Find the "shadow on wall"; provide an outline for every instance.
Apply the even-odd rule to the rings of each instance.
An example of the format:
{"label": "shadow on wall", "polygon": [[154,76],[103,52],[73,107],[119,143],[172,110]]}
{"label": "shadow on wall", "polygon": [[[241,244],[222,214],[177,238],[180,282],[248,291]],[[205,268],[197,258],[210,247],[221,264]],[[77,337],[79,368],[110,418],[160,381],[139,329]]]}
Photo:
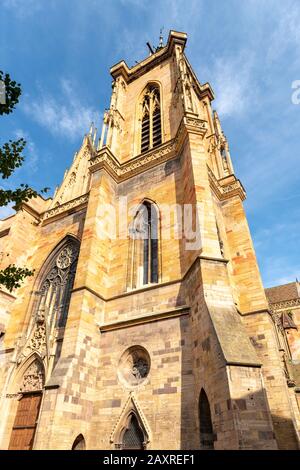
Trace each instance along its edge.
{"label": "shadow on wall", "polygon": [[[204,387],[196,386],[192,365],[193,348],[197,347],[194,342],[185,342],[191,335],[187,332],[190,328],[191,317],[185,317],[181,322],[183,343],[182,352],[182,374],[181,379],[182,383],[181,408],[181,449],[222,450],[273,450],[278,448],[282,450],[299,450],[300,446],[293,420],[270,414],[267,403],[264,398],[265,392],[261,391],[242,395],[236,399],[229,398],[229,392],[226,396],[226,387],[220,382],[224,378],[225,364],[216,377],[220,379],[219,383],[215,383],[214,388],[209,384],[206,391]],[[224,389],[224,396],[222,400],[216,399],[217,389]],[[205,384],[208,377],[202,377],[201,382]]]}
{"label": "shadow on wall", "polygon": [[275,431],[275,437],[277,441],[281,443],[279,447],[280,450],[300,450],[300,443],[297,437],[297,432],[294,424],[292,420],[286,419],[282,417],[272,414],[272,418],[273,424]]}
{"label": "shadow on wall", "polygon": [[[235,400],[231,399],[225,360],[215,332],[207,306],[203,288],[202,269],[206,269],[205,262],[196,258],[201,254],[201,249],[186,251],[184,238],[178,241],[181,275],[184,279],[177,297],[176,305],[188,305],[191,313],[180,318],[182,354],[181,352],[181,449],[277,449],[276,441],[280,443],[280,449],[299,449],[295,426],[291,419],[271,415],[264,390],[254,391]],[[164,166],[166,175],[174,174],[175,181],[176,203],[181,206],[188,203],[195,207],[197,200],[195,190],[196,184],[194,172],[194,164],[187,150],[183,148],[182,157]],[[252,374],[257,381],[257,374],[250,368],[241,366],[241,374]],[[197,213],[193,213],[193,232],[200,225],[196,221]],[[217,266],[210,266],[207,273],[212,273]],[[201,171],[201,159],[198,167],[197,171]],[[249,377],[249,390],[253,387]]]}

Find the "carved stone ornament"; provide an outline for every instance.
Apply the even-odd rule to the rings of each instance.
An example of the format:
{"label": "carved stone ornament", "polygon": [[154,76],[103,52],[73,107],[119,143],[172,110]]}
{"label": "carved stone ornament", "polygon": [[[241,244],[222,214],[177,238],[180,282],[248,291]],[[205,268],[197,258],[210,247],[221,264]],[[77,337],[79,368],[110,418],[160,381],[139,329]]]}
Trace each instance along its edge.
{"label": "carved stone ornament", "polygon": [[148,353],[143,347],[139,346],[133,346],[125,351],[122,355],[119,364],[118,371],[118,375],[121,382],[128,386],[133,387],[137,386],[145,381],[149,373],[150,369],[150,358]]}
{"label": "carved stone ornament", "polygon": [[175,138],[165,143],[154,149],[144,152],[127,162],[120,163],[107,146],[102,147],[95,156],[91,157],[89,165],[92,172],[104,168],[113,177],[115,181],[123,181],[146,170],[169,160],[176,159],[184,141],[184,137],[187,127],[200,135],[204,136],[207,131],[207,122],[197,118],[183,117]]}
{"label": "carved stone ornament", "polygon": [[73,172],[72,173],[70,176],[70,178],[68,184],[69,187],[73,186],[76,181],[76,174],[77,173]]}
{"label": "carved stone ornament", "polygon": [[292,312],[283,312],[281,316],[282,325],[284,329],[297,329],[297,327],[294,321]]}
{"label": "carved stone ornament", "polygon": [[56,261],[56,263],[57,267],[61,269],[65,269],[69,267],[77,256],[77,252],[74,245],[68,245],[61,251]]}
{"label": "carved stone ornament", "polygon": [[88,194],[84,194],[84,195],[78,197],[72,200],[65,203],[60,204],[60,203],[51,209],[48,210],[44,212],[42,216],[42,220],[46,220],[50,218],[58,215],[64,212],[79,206],[86,205],[88,201]]}
{"label": "carved stone ornament", "polygon": [[232,175],[229,182],[225,185],[223,180],[223,184],[221,185],[213,173],[209,166],[207,166],[208,174],[211,187],[214,191],[219,200],[224,200],[236,195],[238,195],[243,201],[246,197],[245,191],[240,181],[236,177]]}
{"label": "carved stone ornament", "polygon": [[39,324],[35,330],[34,334],[30,342],[30,348],[33,350],[41,351],[41,350],[45,343],[45,337],[46,333],[45,329],[45,325],[41,324]]}
{"label": "carved stone ornament", "polygon": [[24,358],[28,357],[32,352],[38,352],[43,359],[46,354],[46,330],[45,321],[41,322],[36,322],[33,332],[23,347],[20,347],[21,351],[17,358],[17,364],[20,364]]}
{"label": "carved stone ornament", "polygon": [[271,314],[271,316],[273,320],[279,331],[283,334],[284,334],[284,332],[283,325],[280,313],[279,313],[275,311],[270,308]]}
{"label": "carved stone ornament", "polygon": [[20,386],[20,391],[22,392],[26,392],[37,391],[42,390],[44,383],[44,374],[43,367],[39,361],[35,360],[29,367],[24,374],[21,387]]}
{"label": "carved stone ornament", "polygon": [[45,310],[46,309],[42,308],[38,310],[36,314],[36,323],[39,325],[43,324],[45,321]]}

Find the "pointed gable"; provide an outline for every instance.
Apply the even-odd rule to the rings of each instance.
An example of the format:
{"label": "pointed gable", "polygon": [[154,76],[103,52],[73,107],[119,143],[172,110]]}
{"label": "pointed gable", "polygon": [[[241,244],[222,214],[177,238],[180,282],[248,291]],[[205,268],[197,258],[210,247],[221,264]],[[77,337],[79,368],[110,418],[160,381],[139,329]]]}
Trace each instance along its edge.
{"label": "pointed gable", "polygon": [[82,145],[79,152],[75,153],[74,159],[70,168],[65,173],[63,181],[59,188],[55,192],[50,209],[54,207],[60,206],[60,205],[77,198],[85,194],[89,191],[89,185],[90,181],[88,168],[90,159],[94,152],[94,147],[90,135],[85,135]]}

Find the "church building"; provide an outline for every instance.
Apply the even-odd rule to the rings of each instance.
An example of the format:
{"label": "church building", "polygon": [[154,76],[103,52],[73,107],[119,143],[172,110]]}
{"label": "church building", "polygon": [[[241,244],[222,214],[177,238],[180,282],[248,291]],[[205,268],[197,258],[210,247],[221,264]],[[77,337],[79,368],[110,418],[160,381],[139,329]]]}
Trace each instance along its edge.
{"label": "church building", "polygon": [[170,30],[166,46],[161,42],[145,59],[130,68],[123,60],[110,68],[113,84],[109,109],[105,113],[100,138],[96,140],[96,129],[91,128],[52,198],[38,197],[27,202],[13,215],[0,222],[0,269],[11,263],[35,270],[13,293],[0,288],[0,449],[112,450],[117,449],[299,449],[300,419],[300,291],[298,283],[275,289],[264,289],[243,205],[246,195],[242,184],[235,174],[228,145],[217,112],[212,109],[214,94],[210,84],[199,82],[185,54],[187,34]]}

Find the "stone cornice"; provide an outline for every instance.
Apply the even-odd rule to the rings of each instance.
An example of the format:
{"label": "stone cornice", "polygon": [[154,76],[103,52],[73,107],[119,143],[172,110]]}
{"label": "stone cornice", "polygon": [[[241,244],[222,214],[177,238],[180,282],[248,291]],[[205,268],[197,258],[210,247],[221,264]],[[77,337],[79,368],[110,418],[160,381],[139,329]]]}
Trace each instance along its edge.
{"label": "stone cornice", "polygon": [[170,310],[140,315],[124,320],[109,323],[101,325],[98,325],[101,333],[129,327],[147,323],[151,322],[158,321],[175,318],[184,315],[188,315],[190,311],[189,306],[183,306],[175,308]]}
{"label": "stone cornice", "polygon": [[[187,38],[186,33],[171,31],[170,32],[168,39],[167,45],[131,68],[130,69],[124,60],[123,60],[111,67],[110,72],[114,79],[121,75],[124,79],[126,83],[130,83],[139,77],[155,67],[170,57],[174,50],[174,46],[178,44],[182,47],[182,51],[184,51]],[[211,102],[214,98],[214,94],[209,82],[201,85],[196,76],[186,56],[184,55],[188,68],[194,80],[194,88],[200,99],[201,99],[207,96]]]}
{"label": "stone cornice", "polygon": [[72,291],[72,293],[80,292],[85,290],[90,293],[97,298],[104,302],[108,302],[112,301],[126,297],[139,294],[146,291],[158,289],[168,286],[181,283],[185,281],[191,273],[194,268],[202,261],[209,262],[227,264],[229,260],[222,258],[218,258],[206,256],[198,255],[193,261],[181,278],[178,278],[168,281],[161,282],[153,284],[149,284],[142,287],[134,289],[114,295],[110,297],[105,297],[101,294],[97,292],[93,289],[86,285],[75,287]]}
{"label": "stone cornice", "polygon": [[114,156],[109,148],[105,146],[93,157],[90,160],[90,171],[93,172],[103,169],[107,171],[116,182],[121,182],[139,174],[162,163],[177,157],[179,152],[188,133],[194,133],[203,137],[207,131],[207,121],[202,120],[194,116],[185,116],[182,120],[180,124],[175,138],[161,145],[157,148],[141,154],[121,164],[118,159]]}
{"label": "stone cornice", "polygon": [[[45,203],[48,203],[48,208],[52,199],[51,197],[45,198],[42,195],[38,194],[37,197],[32,200],[27,201],[23,201],[17,209],[14,207],[12,208],[16,210],[16,214],[12,214],[15,215],[20,211],[24,211],[26,212],[36,219],[37,223],[41,220],[42,214],[46,213],[45,208]],[[37,200],[41,200],[43,204],[43,206],[33,206],[32,202]]]}
{"label": "stone cornice", "polygon": [[170,57],[173,51],[175,44],[180,44],[184,50],[187,37],[186,33],[178,32],[174,31],[170,31],[168,39],[167,45],[153,54],[148,57],[133,67],[129,68],[124,60],[112,66],[110,70],[111,75],[115,80],[118,76],[122,75],[125,81],[128,83],[134,80],[145,73],[149,70],[156,66],[167,58]]}
{"label": "stone cornice", "polygon": [[21,204],[19,210],[22,210],[26,212],[36,219],[38,221],[40,220],[41,214],[41,213],[36,210],[31,206],[25,202]]}
{"label": "stone cornice", "polygon": [[63,204],[59,205],[48,210],[43,213],[41,217],[41,222],[42,220],[43,224],[47,223],[51,218],[51,221],[55,218],[61,215],[61,214],[66,215],[65,212],[67,212],[81,209],[87,206],[89,196],[89,192],[85,194],[80,196]]}
{"label": "stone cornice", "polygon": [[242,201],[246,199],[246,194],[244,189],[239,179],[236,178],[233,174],[219,180],[215,176],[209,166],[207,165],[209,179],[210,185],[212,189],[220,201],[222,201],[236,196],[240,197]]}
{"label": "stone cornice", "polygon": [[282,310],[300,307],[300,298],[295,298],[297,299],[288,300],[276,303],[270,303],[270,305],[273,311],[276,310]]}

